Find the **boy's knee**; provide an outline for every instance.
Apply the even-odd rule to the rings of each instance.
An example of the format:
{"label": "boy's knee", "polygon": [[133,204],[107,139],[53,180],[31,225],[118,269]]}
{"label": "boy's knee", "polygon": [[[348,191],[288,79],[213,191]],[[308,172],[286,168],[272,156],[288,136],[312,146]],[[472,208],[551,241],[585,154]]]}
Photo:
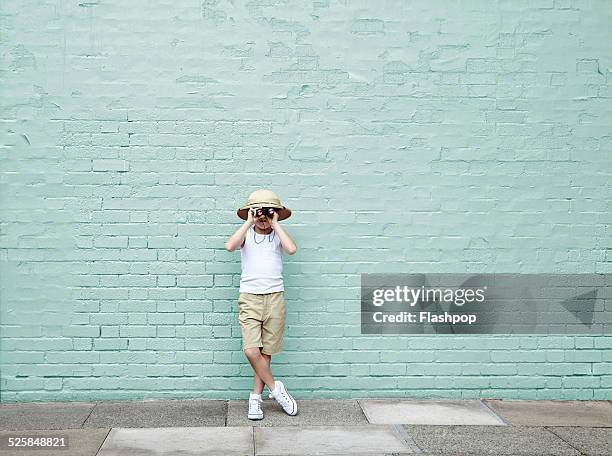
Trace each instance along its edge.
{"label": "boy's knee", "polygon": [[262,352],[262,357],[265,359],[268,364],[270,364],[271,360],[271,355],[263,353]]}
{"label": "boy's knee", "polygon": [[261,356],[262,356],[262,354],[259,347],[250,347],[252,348],[247,348],[243,349],[243,351],[246,357],[250,359],[257,358]]}

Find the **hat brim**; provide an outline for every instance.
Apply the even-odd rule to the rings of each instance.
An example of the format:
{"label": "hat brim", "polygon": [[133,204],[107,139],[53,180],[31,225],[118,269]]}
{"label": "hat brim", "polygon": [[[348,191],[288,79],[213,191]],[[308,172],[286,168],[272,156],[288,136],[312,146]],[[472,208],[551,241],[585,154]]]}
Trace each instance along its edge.
{"label": "hat brim", "polygon": [[[289,208],[283,206],[279,206],[271,204],[266,204],[265,207],[272,207],[278,210],[278,215],[279,213],[278,219],[279,221],[287,219],[291,216],[292,212]],[[248,220],[248,209],[255,207],[262,207],[261,203],[254,205],[250,205],[244,206],[238,209],[237,210],[237,216],[243,220]]]}

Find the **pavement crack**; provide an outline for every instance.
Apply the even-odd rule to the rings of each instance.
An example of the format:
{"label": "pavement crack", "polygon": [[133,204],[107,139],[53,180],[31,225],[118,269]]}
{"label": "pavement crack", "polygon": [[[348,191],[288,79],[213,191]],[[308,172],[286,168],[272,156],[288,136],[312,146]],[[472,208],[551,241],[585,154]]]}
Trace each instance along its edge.
{"label": "pavement crack", "polygon": [[254,437],[255,430],[254,426],[251,426],[252,445],[253,451],[252,456],[254,456],[256,455],[255,440],[255,435]]}
{"label": "pavement crack", "polygon": [[85,423],[86,423],[89,418],[93,412],[93,410],[97,407],[98,403],[99,402],[95,402],[93,407],[91,409],[89,413],[82,423],[81,426],[81,428],[83,428]]}
{"label": "pavement crack", "polygon": [[479,402],[485,406],[489,411],[503,423],[507,426],[511,426],[511,423],[507,422],[502,416],[498,414],[494,408],[488,403],[487,403],[486,399],[479,399]]}
{"label": "pavement crack", "polygon": [[419,448],[413,439],[404,427],[404,426],[400,424],[390,425],[397,437],[407,446],[409,447],[411,451],[418,454],[423,452],[421,448]]}
{"label": "pavement crack", "polygon": [[107,433],[104,438],[101,442],[97,450],[96,451],[95,456],[96,454],[97,456],[101,449],[109,435],[112,430],[112,428],[109,428]]}
{"label": "pavement crack", "polygon": [[586,455],[586,453],[584,453],[570,442],[554,431],[554,428],[548,427],[549,426],[545,426],[541,428],[549,432],[567,444],[581,455]]}

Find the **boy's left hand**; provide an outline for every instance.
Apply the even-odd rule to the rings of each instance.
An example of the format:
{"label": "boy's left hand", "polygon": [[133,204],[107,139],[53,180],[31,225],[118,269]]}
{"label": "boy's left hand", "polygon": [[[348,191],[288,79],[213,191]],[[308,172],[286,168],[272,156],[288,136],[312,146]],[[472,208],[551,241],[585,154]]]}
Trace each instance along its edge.
{"label": "boy's left hand", "polygon": [[271,220],[271,225],[276,225],[274,224],[278,223],[278,212],[276,211],[275,210]]}

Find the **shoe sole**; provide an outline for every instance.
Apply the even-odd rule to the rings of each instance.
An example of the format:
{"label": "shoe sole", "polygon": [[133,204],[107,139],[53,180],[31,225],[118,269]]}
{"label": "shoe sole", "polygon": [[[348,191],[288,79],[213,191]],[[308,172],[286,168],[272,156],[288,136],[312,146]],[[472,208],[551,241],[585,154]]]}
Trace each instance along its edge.
{"label": "shoe sole", "polygon": [[260,420],[264,418],[263,416],[259,417],[256,417],[248,416],[248,419],[253,420]]}
{"label": "shoe sole", "polygon": [[290,413],[287,411],[281,406],[281,407],[286,414],[290,416],[294,416],[297,415],[298,412],[297,407],[297,403],[293,397],[289,395],[289,396],[291,399],[293,405],[294,411],[294,413]]}
{"label": "shoe sole", "polygon": [[[279,405],[287,415],[292,416],[294,416],[298,414],[297,405],[297,403],[293,397],[287,392],[286,388],[284,388],[285,392],[290,398],[293,404],[294,412],[295,413],[290,413],[285,410],[279,403]],[[275,399],[276,401],[276,398],[270,393],[269,397]]]}
{"label": "shoe sole", "polygon": [[[282,405],[278,404],[283,411],[284,412],[289,416],[293,416],[297,415],[298,412],[297,407],[297,403],[291,394],[289,394],[289,393],[283,384],[283,388],[289,397],[290,397],[293,404],[293,409],[296,411],[293,413],[289,413]],[[273,399],[276,400],[276,398],[272,395],[272,391],[268,396],[269,399]]]}

